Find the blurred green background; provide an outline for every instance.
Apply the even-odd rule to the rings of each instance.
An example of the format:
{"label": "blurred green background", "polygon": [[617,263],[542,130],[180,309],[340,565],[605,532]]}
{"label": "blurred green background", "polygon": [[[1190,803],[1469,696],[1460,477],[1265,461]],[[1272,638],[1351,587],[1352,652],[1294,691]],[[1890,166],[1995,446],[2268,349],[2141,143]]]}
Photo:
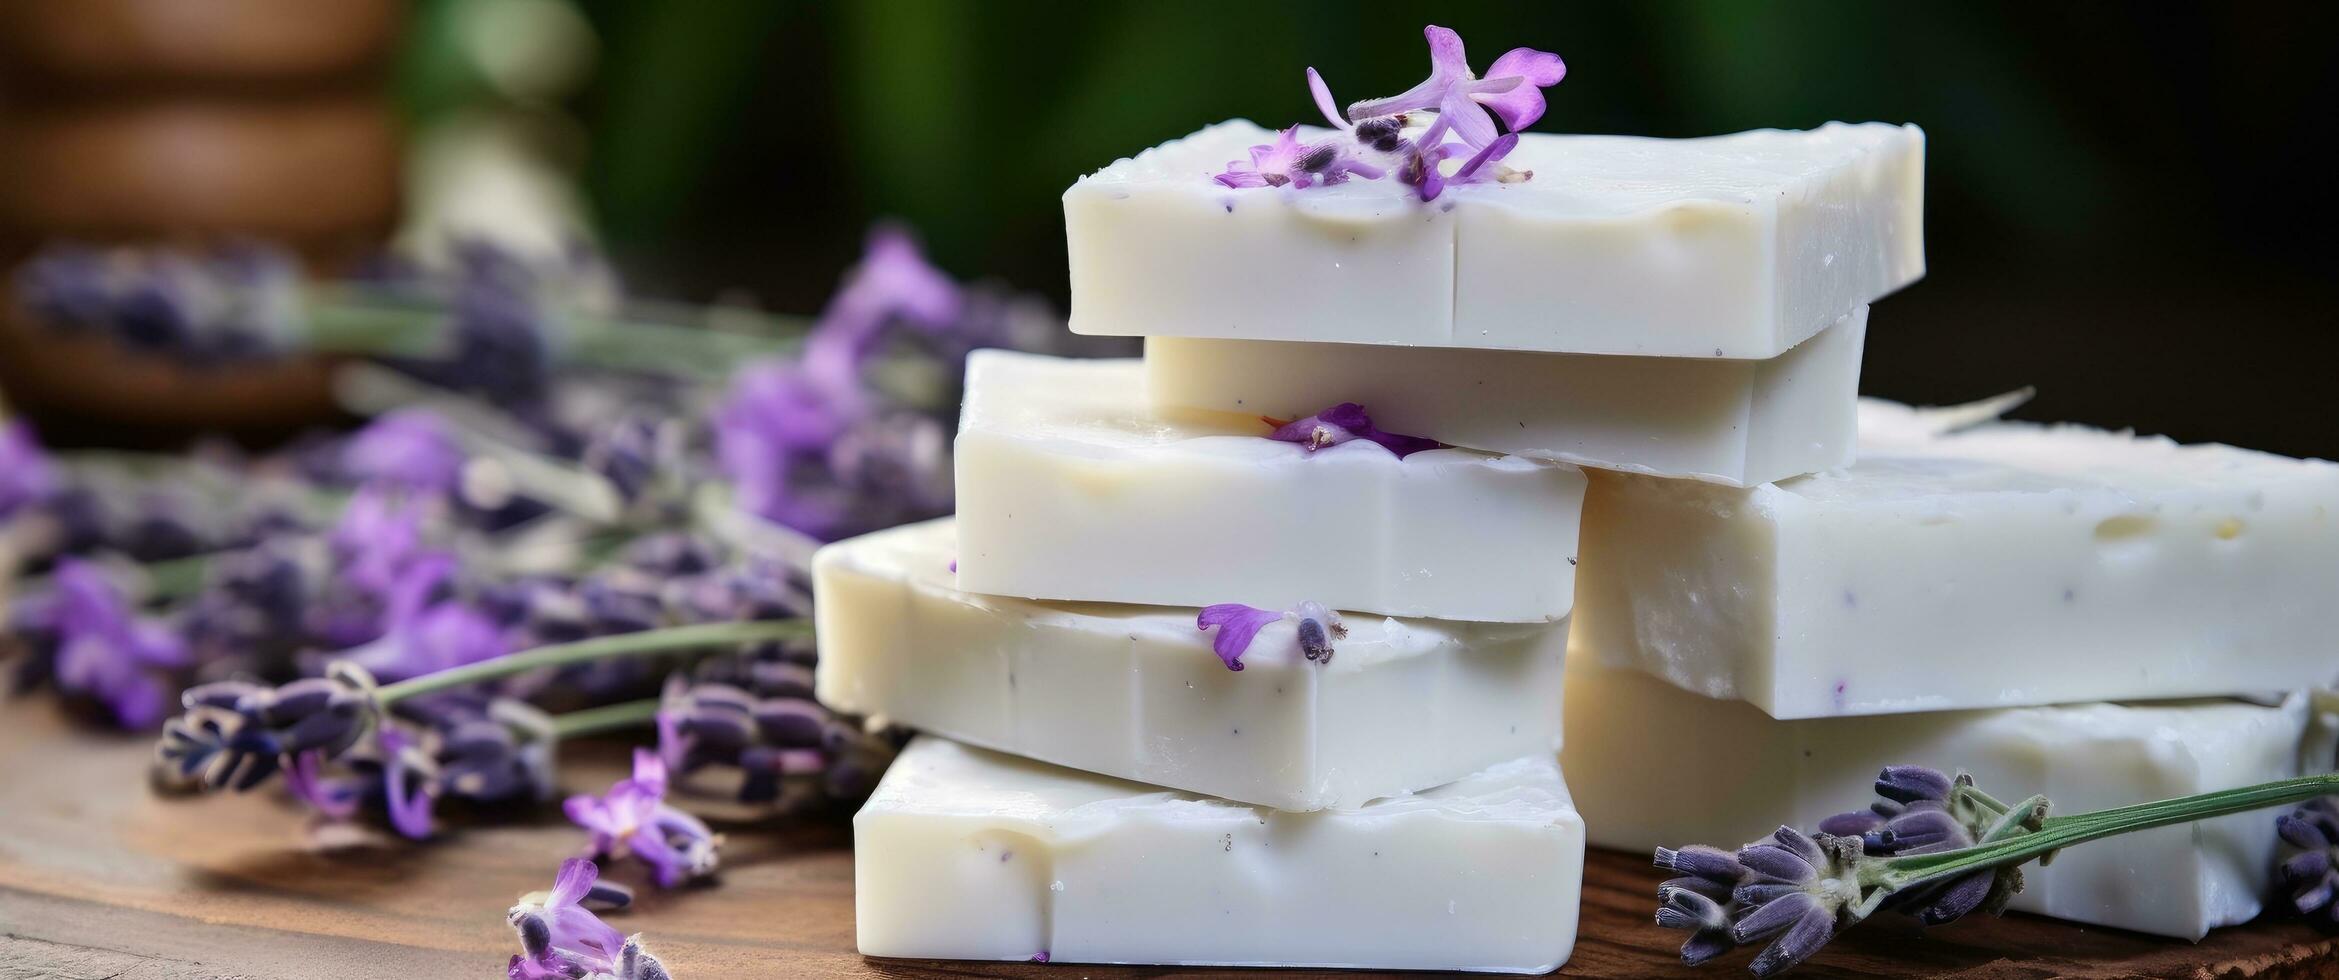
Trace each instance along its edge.
{"label": "blurred green background", "polygon": [[2064,418],[2339,457],[2329,386],[2339,348],[2328,312],[2335,210],[2324,135],[2339,88],[2332,5],[1965,2],[1095,2],[865,0],[861,2],[540,0],[432,0],[417,10],[397,90],[418,128],[485,117],[575,179],[580,206],[641,291],[699,299],[742,288],[775,309],[815,309],[874,217],[899,216],[920,230],[940,264],[962,275],[991,275],[1065,299],[1059,193],[1079,173],[1216,120],[1240,115],[1277,125],[1314,117],[1300,69],[1317,66],[1345,101],[1401,90],[1425,71],[1424,22],[1457,28],[1480,65],[1518,44],[1559,51],[1571,67],[1538,130],[1689,136],[1844,119],[1918,122],[1929,132],[1929,278],[1876,310],[1865,383],[1871,393],[1937,403],[2038,384],[2029,418]]}

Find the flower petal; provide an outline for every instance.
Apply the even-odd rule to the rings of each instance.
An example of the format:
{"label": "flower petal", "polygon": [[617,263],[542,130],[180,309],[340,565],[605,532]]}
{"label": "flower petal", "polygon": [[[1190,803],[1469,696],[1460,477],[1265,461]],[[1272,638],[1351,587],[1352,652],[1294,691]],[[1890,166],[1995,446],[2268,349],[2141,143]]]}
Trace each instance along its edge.
{"label": "flower petal", "polygon": [[1241,661],[1257,634],[1266,624],[1283,619],[1284,614],[1279,611],[1261,609],[1237,603],[1224,603],[1204,607],[1197,616],[1197,628],[1207,630],[1217,626],[1218,630],[1212,641],[1213,650],[1230,670],[1239,671],[1245,668]]}

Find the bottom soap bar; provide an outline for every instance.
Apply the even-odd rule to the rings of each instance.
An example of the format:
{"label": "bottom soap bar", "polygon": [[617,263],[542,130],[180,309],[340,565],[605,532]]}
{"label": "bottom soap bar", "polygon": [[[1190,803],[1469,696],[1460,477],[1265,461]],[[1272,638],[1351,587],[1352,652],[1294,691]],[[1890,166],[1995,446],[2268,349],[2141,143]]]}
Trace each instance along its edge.
{"label": "bottom soap bar", "polygon": [[[1596,845],[1635,851],[1694,843],[1733,846],[1758,838],[1785,821],[1809,830],[1827,815],[1866,807],[1879,769],[1902,762],[1973,773],[1979,787],[2008,802],[2044,792],[2057,813],[2074,813],[2297,776],[2309,718],[2304,695],[2274,707],[2231,701],[2098,704],[1779,721],[1744,703],[1706,699],[1632,669],[1599,667],[1573,650],[1566,685],[1564,763]],[[2051,865],[2024,868],[2026,886],[2010,908],[2086,923],[2197,940],[2213,927],[2248,921],[2259,913],[2275,856],[2274,812],[2269,810],[2129,834],[2064,850]],[[2312,753],[2319,769],[2329,760],[2328,745]]]}
{"label": "bottom soap bar", "polygon": [[1566,962],[1575,940],[1585,835],[1555,761],[1541,755],[1498,765],[1444,787],[1340,811],[1284,812],[1095,776],[921,736],[902,753],[854,821],[858,947],[866,956],[1214,966],[1288,966],[1544,973]]}

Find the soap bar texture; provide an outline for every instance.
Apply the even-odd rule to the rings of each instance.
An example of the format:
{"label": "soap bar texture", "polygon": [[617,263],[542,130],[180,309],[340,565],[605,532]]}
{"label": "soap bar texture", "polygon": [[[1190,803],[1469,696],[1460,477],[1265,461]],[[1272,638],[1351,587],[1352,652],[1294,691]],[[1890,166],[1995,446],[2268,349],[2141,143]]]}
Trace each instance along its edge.
{"label": "soap bar texture", "polygon": [[1273,428],[1255,416],[1193,412],[1174,420],[1148,414],[1137,360],[1078,360],[982,350],[969,359],[966,398],[956,445],[959,587],[972,592],[1034,598],[1200,606],[1227,601],[1280,610],[1313,600],[1334,609],[1454,620],[1537,622],[1563,618],[1572,606],[1577,527],[1585,480],[1569,465],[1455,449],[1426,450],[1403,457],[1364,439],[1315,450],[1265,437]]}
{"label": "soap bar texture", "polygon": [[[1708,700],[1633,671],[1580,662],[1569,668],[1565,767],[1595,845],[1638,852],[1693,843],[1732,847],[1760,838],[1785,821],[1808,831],[1831,814],[1863,809],[1875,798],[1872,783],[1886,764],[1911,764],[1972,772],[1979,788],[2008,803],[2043,792],[2056,813],[2076,813],[2299,776],[2307,699],[2295,695],[2275,706],[2226,701],[2103,704],[1779,721],[1739,703]],[[2212,927],[2248,921],[2259,913],[2277,851],[2272,810],[2138,832],[2065,849],[2049,865],[2024,867],[2025,886],[2011,908],[2092,924],[2197,940]],[[2328,771],[2331,747],[2326,736],[2311,753],[2315,771]]]}
{"label": "soap bar texture", "polygon": [[1583,867],[1584,829],[1549,753],[1503,763],[1427,792],[1378,800],[1355,810],[1293,813],[1211,799],[1057,768],[921,735],[904,751],[854,820],[858,950],[872,956],[1096,963],[1334,967],[1544,973],[1563,965],[1573,948]]}
{"label": "soap bar texture", "polygon": [[2333,680],[2332,637],[2339,636],[2339,465],[2078,427],[1990,421],[1950,432],[1935,424],[1957,410],[1920,411],[1876,400],[1862,403],[1862,458],[1850,468],[1745,491],[1597,473],[1585,508],[1577,618],[1587,648],[1711,697],[1743,699],[1780,718],[2232,694],[2317,687]]}
{"label": "soap bar texture", "polygon": [[1760,361],[1560,354],[1263,341],[1150,338],[1146,346],[1147,390],[1157,412],[1184,409],[1297,417],[1343,401],[1363,404],[1381,428],[1476,449],[1616,470],[1744,487],[1849,464],[1853,458],[1860,359],[1866,332],[1867,307],[1778,357]]}
{"label": "soap bar texture", "polygon": [[1710,358],[1772,358],[1924,273],[1922,223],[1924,134],[1914,126],[1833,123],[1808,132],[1765,130],[1692,140],[1525,133],[1504,164],[1535,175],[1524,182],[1454,185],[1428,204],[1395,179],[1306,188],[1227,189],[1211,178],[1274,134],[1237,119],[1116,162],[1076,183],[1064,196],[1072,291],[1071,329],[1091,334],[1303,341]]}
{"label": "soap bar texture", "polygon": [[1291,620],[1265,625],[1235,672],[1220,661],[1192,608],[1049,602],[986,596],[957,590],[953,582],[954,528],[946,518],[826,545],[814,560],[816,621],[821,649],[815,693],[831,707],[1066,766],[1286,810],[1346,807],[1447,783],[1499,761],[1553,750],[1559,734],[1559,696],[1567,623],[1481,624],[1350,615],[1328,663],[1304,659]]}

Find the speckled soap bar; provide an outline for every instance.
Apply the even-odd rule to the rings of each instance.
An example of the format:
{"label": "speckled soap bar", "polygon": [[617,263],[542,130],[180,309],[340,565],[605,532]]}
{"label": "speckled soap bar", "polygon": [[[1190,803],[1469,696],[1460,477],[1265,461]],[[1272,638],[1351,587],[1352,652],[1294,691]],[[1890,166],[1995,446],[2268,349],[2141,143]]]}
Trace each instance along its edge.
{"label": "speckled soap bar", "polygon": [[[1969,770],[1981,789],[2006,802],[2045,792],[2057,813],[2074,813],[2289,778],[2301,774],[2302,739],[2311,728],[2303,695],[2270,706],[2230,701],[2103,704],[1779,721],[1743,704],[1705,699],[1632,670],[1600,667],[1580,647],[1568,670],[1567,738],[1562,761],[1595,845],[1639,852],[1694,843],[1732,847],[1764,836],[1785,820],[1809,831],[1827,816],[1867,807],[1878,772],[1889,763]],[[2082,922],[2195,940],[2216,926],[2247,922],[2259,913],[2276,856],[2274,820],[2258,810],[2187,825],[2153,829],[2063,850],[2048,865],[2029,865],[2011,908]],[[2304,754],[2316,772],[2329,769],[2329,736],[2318,734]]]}
{"label": "speckled soap bar", "polygon": [[1489,622],[1541,622],[1565,617],[1573,602],[1576,538],[1585,477],[1574,466],[1459,449],[1429,449],[1404,456],[1362,439],[1312,450],[1266,437],[1272,429],[1256,415],[1210,413],[1171,418],[1146,411],[1143,370],[1135,360],[1079,360],[980,350],[968,362],[966,398],[956,445],[960,587],[969,591],[1030,598],[1202,606],[1226,601],[1282,610],[1311,600],[1344,611]]}
{"label": "speckled soap bar", "polygon": [[1494,624],[1349,615],[1328,662],[1304,658],[1293,621],[1270,622],[1256,635],[1239,671],[1227,669],[1191,607],[1041,602],[973,594],[954,586],[954,529],[947,518],[871,534],[823,547],[814,560],[816,622],[822,651],[815,684],[820,701],[847,712],[881,716],[951,738],[1084,770],[1288,810],[1347,807],[1448,782],[1501,760],[1550,751],[1559,736],[1559,689],[1568,623]]}
{"label": "speckled soap bar", "polygon": [[1923,133],[1914,126],[1832,123],[1811,131],[1765,130],[1695,139],[1525,133],[1504,164],[1534,173],[1530,180],[1456,185],[1428,204],[1398,181],[1353,181],[1333,186],[1226,188],[1211,178],[1274,134],[1238,119],[1156,147],[1079,180],[1064,196],[1071,279],[1071,329],[1094,334],[1476,348],[1540,352],[1757,359],[1775,358],[1843,316],[1922,276]]}
{"label": "speckled soap bar", "polygon": [[922,736],[904,751],[854,820],[856,925],[859,951],[874,956],[1055,962],[1319,967],[1545,973],[1565,963],[1575,942],[1585,831],[1549,754],[1502,763],[1427,792],[1377,800],[1353,810],[1293,814],[1083,774]]}
{"label": "speckled soap bar", "polygon": [[1693,692],[1747,701],[1778,718],[1800,718],[2121,699],[2211,696],[2311,688],[2333,680],[2333,636],[2339,636],[2339,464],[2078,427],[1990,421],[1949,432],[1954,413],[1863,401],[1860,460],[1850,468],[1743,490],[1596,472],[1585,510],[1576,619],[1586,646],[1613,663],[1635,665]]}
{"label": "speckled soap bar", "polygon": [[1378,426],[1454,445],[1601,468],[1744,487],[1848,464],[1853,458],[1860,359],[1866,337],[1868,308],[1861,307],[1778,357],[1762,360],[1562,354],[1319,343],[1153,337],[1146,342],[1147,393],[1156,412],[1198,410],[1296,417],[1344,400],[1365,405]]}

